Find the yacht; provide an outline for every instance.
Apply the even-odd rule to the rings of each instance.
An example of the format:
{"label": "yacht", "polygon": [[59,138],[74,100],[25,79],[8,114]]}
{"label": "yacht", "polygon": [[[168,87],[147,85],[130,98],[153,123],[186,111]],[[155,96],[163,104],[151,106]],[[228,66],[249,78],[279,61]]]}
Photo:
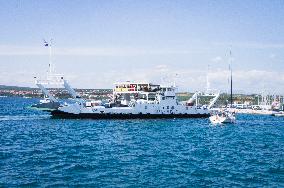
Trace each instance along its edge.
{"label": "yacht", "polygon": [[[232,54],[230,50],[229,72],[230,71],[230,105],[227,105],[225,110],[218,111],[214,113],[213,111],[212,115],[209,118],[210,122],[214,124],[232,123],[234,123],[236,122],[236,118],[233,106],[233,92],[232,87],[233,89],[232,72]],[[230,107],[228,108],[227,108],[228,106]]]}
{"label": "yacht", "polygon": [[211,122],[211,123],[216,124],[220,124],[235,123],[236,119],[235,114],[236,113],[226,110],[223,111],[213,112],[213,116],[212,114],[209,118]]}

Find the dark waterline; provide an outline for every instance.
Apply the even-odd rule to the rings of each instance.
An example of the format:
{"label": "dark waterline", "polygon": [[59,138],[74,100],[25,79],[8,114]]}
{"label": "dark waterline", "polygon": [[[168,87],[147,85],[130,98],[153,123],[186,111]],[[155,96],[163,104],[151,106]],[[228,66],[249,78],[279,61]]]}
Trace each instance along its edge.
{"label": "dark waterline", "polygon": [[284,117],[278,117],[255,115],[238,115],[238,122],[234,125],[212,126],[207,119],[165,119],[143,120],[75,120],[51,119],[48,113],[25,109],[25,107],[34,103],[36,99],[8,98],[0,98],[0,187],[23,186],[33,187],[44,186],[74,186],[121,187],[178,187],[182,186],[193,187],[207,186],[226,187],[236,186],[241,187],[284,187]]}

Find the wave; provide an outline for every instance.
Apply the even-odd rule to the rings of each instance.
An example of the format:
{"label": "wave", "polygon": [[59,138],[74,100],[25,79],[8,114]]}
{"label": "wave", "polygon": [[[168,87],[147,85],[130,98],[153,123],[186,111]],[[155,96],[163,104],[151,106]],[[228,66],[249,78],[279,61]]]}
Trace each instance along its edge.
{"label": "wave", "polygon": [[3,115],[5,116],[0,116],[0,121],[14,121],[29,120],[34,120],[47,119],[51,117],[51,115]]}

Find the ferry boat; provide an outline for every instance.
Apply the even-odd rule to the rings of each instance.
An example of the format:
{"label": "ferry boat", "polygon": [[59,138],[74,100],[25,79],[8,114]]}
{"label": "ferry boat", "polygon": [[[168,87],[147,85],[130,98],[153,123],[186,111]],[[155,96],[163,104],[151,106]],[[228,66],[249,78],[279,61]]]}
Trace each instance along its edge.
{"label": "ferry boat", "polygon": [[[44,40],[44,46],[49,46],[49,70],[47,75],[47,79],[42,80],[37,79],[35,83],[42,91],[48,100],[43,100],[38,104],[34,105],[35,108],[50,112],[53,117],[62,118],[82,118],[105,119],[122,119],[145,118],[192,118],[209,117],[210,115],[209,109],[214,105],[219,96],[219,92],[216,94],[206,94],[206,97],[213,97],[208,106],[198,106],[198,96],[200,96],[200,92],[196,92],[186,103],[178,102],[176,94],[177,88],[174,83],[172,86],[165,86],[143,82],[134,82],[126,81],[128,82],[115,83],[115,86],[113,90],[112,98],[108,103],[103,103],[100,101],[88,101],[82,98],[75,91],[68,83],[61,74],[56,74],[51,59],[52,50],[51,46],[52,40],[49,44]],[[72,97],[74,103],[68,103],[60,104],[58,100],[47,89],[55,86],[64,87]],[[193,105],[194,100],[196,100],[196,105]]]}
{"label": "ferry boat", "polygon": [[213,99],[209,105],[199,106],[193,105],[194,97],[198,98],[196,94],[185,103],[178,101],[176,96],[177,86],[164,86],[156,84],[141,82],[128,82],[115,83],[114,86],[112,98],[108,103],[94,103],[88,102],[81,98],[78,98],[76,102],[72,104],[66,104],[60,107],[56,110],[51,111],[51,116],[59,118],[81,118],[104,119],[119,119],[152,118],[202,118],[209,117],[210,113],[209,109],[220,95],[212,95]]}

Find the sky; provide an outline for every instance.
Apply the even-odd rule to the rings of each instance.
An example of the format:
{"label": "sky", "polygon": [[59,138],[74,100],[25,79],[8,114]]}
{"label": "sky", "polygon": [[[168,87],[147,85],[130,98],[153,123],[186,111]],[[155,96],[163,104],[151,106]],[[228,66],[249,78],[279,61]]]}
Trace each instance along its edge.
{"label": "sky", "polygon": [[[248,1],[238,0],[229,1],[225,0],[208,1],[204,0],[194,1],[184,0],[151,0],[147,1],[135,0],[57,0],[34,1],[30,0],[0,0],[0,85],[10,85],[34,87],[34,76],[44,78],[48,69],[49,55],[48,47],[44,47],[43,40],[53,39],[52,46],[52,59],[56,72],[64,74],[71,85],[76,88],[112,88],[114,82],[130,80],[163,83],[176,82],[181,91],[193,92],[199,90],[205,90],[207,75],[210,81],[210,88],[224,91],[228,91],[228,63],[232,59],[234,93],[256,93],[267,92],[273,94],[284,94],[284,0],[252,0]],[[233,56],[228,55],[231,49]]]}

